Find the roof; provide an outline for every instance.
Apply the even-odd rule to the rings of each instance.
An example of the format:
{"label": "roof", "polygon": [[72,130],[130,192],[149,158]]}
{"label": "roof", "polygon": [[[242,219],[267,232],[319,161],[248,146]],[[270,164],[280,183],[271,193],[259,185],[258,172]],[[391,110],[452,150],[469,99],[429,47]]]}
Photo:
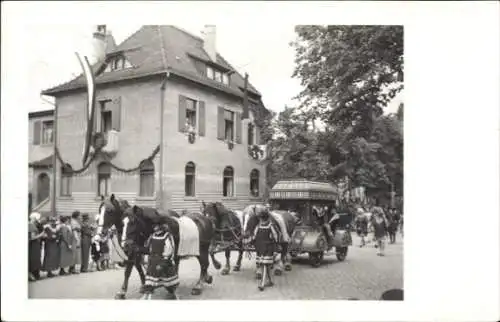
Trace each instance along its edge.
{"label": "roof", "polygon": [[54,109],[50,109],[48,110],[44,110],[32,112],[29,112],[28,115],[29,119],[33,118],[49,116],[53,116],[54,114]]}
{"label": "roof", "polygon": [[[102,73],[96,76],[96,83],[101,84],[154,75],[162,74],[168,71],[180,77],[196,81],[210,87],[243,97],[244,78],[218,53],[216,59],[216,64],[223,68],[234,71],[229,86],[223,85],[201,75],[197,69],[196,58],[210,63],[210,58],[203,48],[203,43],[202,39],[174,26],[162,25],[150,25],[142,27],[119,45],[111,52],[106,53],[108,57],[114,53],[121,52],[134,67],[128,69]],[[81,74],[73,80],[41,92],[45,95],[56,95],[67,91],[86,87],[85,76]],[[260,98],[260,93],[249,82],[248,91]],[[103,64],[102,62],[92,66],[94,72],[100,71]]]}
{"label": "roof", "polygon": [[29,166],[32,167],[52,167],[53,161],[53,155],[50,155],[40,160],[29,163]]}
{"label": "roof", "polygon": [[270,199],[304,199],[327,200],[331,200],[335,199],[337,195],[337,191],[332,185],[328,183],[311,181],[303,179],[295,179],[291,180],[281,180],[276,183],[271,190],[270,195]]}

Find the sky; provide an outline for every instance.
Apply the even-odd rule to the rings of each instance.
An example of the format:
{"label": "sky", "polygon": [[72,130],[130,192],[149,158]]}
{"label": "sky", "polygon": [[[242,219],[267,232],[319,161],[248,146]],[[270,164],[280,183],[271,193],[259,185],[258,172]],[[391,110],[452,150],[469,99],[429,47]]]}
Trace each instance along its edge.
{"label": "sky", "polygon": [[[241,73],[248,72],[250,82],[262,93],[265,106],[274,111],[281,111],[286,105],[294,107],[298,103],[293,99],[301,90],[300,80],[291,77],[294,69],[294,49],[288,44],[295,39],[294,25],[257,26],[250,28],[246,25],[217,24],[216,45],[218,51]],[[24,59],[30,72],[28,76],[28,81],[23,83],[24,88],[23,103],[31,111],[49,109],[53,106],[43,100],[51,97],[40,98],[41,91],[69,80],[80,72],[80,67],[75,52],[88,53],[91,47],[92,35],[95,25],[58,25],[42,24],[27,26],[25,32],[38,41],[24,43],[27,47]],[[138,24],[111,24],[106,27],[111,31],[117,43],[120,43],[142,26]],[[204,23],[188,22],[175,25],[193,34],[201,37]],[[387,108],[388,113],[395,111],[399,102],[397,98],[395,103]]]}

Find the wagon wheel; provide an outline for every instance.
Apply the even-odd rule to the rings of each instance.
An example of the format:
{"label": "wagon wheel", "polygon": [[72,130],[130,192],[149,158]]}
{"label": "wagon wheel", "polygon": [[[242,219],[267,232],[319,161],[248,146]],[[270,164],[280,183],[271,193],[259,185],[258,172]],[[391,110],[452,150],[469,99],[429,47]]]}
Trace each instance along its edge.
{"label": "wagon wheel", "polygon": [[337,247],[336,250],[336,256],[339,261],[344,261],[347,255],[348,249],[348,247]]}
{"label": "wagon wheel", "polygon": [[316,268],[321,266],[321,263],[323,259],[324,253],[323,251],[319,252],[310,252],[309,255],[309,259],[312,266]]}

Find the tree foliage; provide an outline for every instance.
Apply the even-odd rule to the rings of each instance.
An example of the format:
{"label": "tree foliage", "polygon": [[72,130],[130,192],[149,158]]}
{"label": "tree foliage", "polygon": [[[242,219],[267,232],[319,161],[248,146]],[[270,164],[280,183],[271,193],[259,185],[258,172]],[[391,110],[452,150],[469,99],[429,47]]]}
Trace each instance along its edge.
{"label": "tree foliage", "polygon": [[[402,195],[403,179],[403,135],[402,131],[403,113],[402,104],[396,115],[383,115],[383,109],[403,87],[403,28],[399,26],[297,26],[297,40],[292,44],[296,51],[296,66],[293,76],[300,79],[304,89],[298,96],[302,104],[297,108],[286,108],[268,125],[278,133],[271,145],[272,162],[269,166],[268,177],[270,185],[282,178],[303,177],[315,180],[335,181],[348,176],[353,186],[365,186],[368,193],[374,195],[387,194],[392,184],[398,193]],[[316,130],[313,120],[321,120],[325,130]]]}

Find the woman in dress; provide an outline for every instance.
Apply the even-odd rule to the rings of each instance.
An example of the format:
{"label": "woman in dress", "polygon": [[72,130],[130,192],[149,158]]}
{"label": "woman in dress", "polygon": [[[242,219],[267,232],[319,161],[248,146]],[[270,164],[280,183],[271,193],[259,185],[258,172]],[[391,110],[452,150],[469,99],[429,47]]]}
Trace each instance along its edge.
{"label": "woman in dress", "polygon": [[175,294],[175,290],[179,283],[179,281],[173,257],[175,248],[175,244],[173,236],[166,225],[156,225],[154,229],[155,230],[148,242],[149,253],[143,299],[151,299],[152,295],[157,288],[164,287],[173,298],[176,298]]}
{"label": "woman in dress", "polygon": [[88,269],[90,258],[90,253],[93,235],[94,235],[94,229],[90,222],[88,213],[84,213],[82,216],[81,239],[81,253],[82,257],[81,264],[81,268],[80,272],[84,273],[88,271]]}
{"label": "woman in dress", "polygon": [[65,269],[71,267],[73,260],[73,237],[69,223],[69,216],[62,216],[60,219],[61,224],[60,225],[59,232],[60,244],[59,242],[60,252],[60,265],[59,263],[60,268],[59,275],[66,275],[67,273]]}
{"label": "woman in dress", "polygon": [[70,273],[75,274],[79,273],[76,268],[76,265],[81,266],[82,257],[81,252],[81,233],[80,214],[79,210],[72,213],[71,223],[70,221],[71,230],[73,237],[72,242],[72,246],[73,254],[72,263],[70,267]]}
{"label": "woman in dress", "polygon": [[59,235],[58,235],[56,219],[55,217],[51,217],[48,222],[44,227],[44,231],[46,235],[44,245],[44,251],[43,270],[47,272],[47,277],[51,277],[55,276],[52,271],[58,271],[60,259],[59,256],[60,249],[59,248]]}
{"label": "woman in dress", "polygon": [[41,240],[45,237],[45,233],[39,228],[39,224],[41,217],[40,213],[33,213],[29,216],[30,220],[28,228],[29,236],[29,280],[32,281],[40,279],[41,259]]}
{"label": "woman in dress", "polygon": [[266,286],[272,286],[274,285],[271,278],[271,268],[274,262],[274,256],[276,243],[278,242],[278,235],[271,221],[269,211],[265,208],[259,208],[257,215],[259,218],[259,223],[255,229],[252,239],[255,246],[256,254],[256,261],[258,268],[258,276],[262,276],[259,286],[258,287],[262,292]]}

